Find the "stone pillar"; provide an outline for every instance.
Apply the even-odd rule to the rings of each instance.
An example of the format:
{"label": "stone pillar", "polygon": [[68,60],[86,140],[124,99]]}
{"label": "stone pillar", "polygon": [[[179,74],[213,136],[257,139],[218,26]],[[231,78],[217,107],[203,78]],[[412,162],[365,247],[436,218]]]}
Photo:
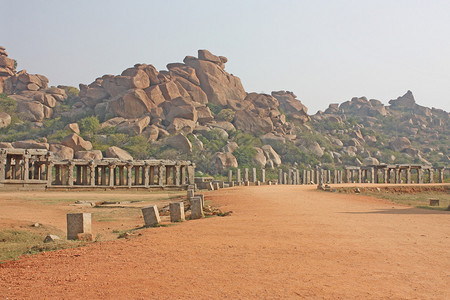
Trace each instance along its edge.
{"label": "stone pillar", "polygon": [[24,156],[24,169],[23,180],[26,182],[28,182],[29,178],[29,158],[28,156]]}
{"label": "stone pillar", "polygon": [[434,183],[434,170],[433,168],[429,168],[429,183]]}
{"label": "stone pillar", "polygon": [[306,171],[306,184],[310,184],[311,180],[311,170],[307,170],[309,171]]}
{"label": "stone pillar", "polygon": [[370,170],[370,183],[373,183],[371,184],[375,183],[375,171],[374,167],[370,167],[369,172]]}
{"label": "stone pillar", "polygon": [[185,221],[184,207],[184,203],[182,202],[174,202],[176,203],[171,203],[169,204],[170,216],[171,222],[180,222]]}
{"label": "stone pillar", "polygon": [[106,186],[106,166],[101,166],[101,184],[102,186]]}
{"label": "stone pillar", "polygon": [[140,184],[140,166],[134,166],[134,176],[135,186],[141,185]]}
{"label": "stone pillar", "polygon": [[307,184],[307,174],[306,176],[307,171],[305,170],[303,170],[302,173],[302,184],[305,184],[303,185]]}
{"label": "stone pillar", "polygon": [[443,183],[444,181],[444,173],[445,169],[444,168],[440,168],[439,170],[438,168],[439,174],[439,183]]}
{"label": "stone pillar", "polygon": [[77,165],[75,166],[76,172],[76,179],[75,183],[76,185],[80,185],[81,183],[81,166]]}
{"label": "stone pillar", "polygon": [[[186,183],[186,166],[180,166],[180,185],[185,185]],[[153,168],[155,167],[151,167],[150,170],[150,181],[152,185],[155,180],[153,178]]]}
{"label": "stone pillar", "polygon": [[411,184],[411,169],[409,166],[406,170],[406,182],[407,184]]}
{"label": "stone pillar", "polygon": [[204,217],[203,210],[202,201],[200,197],[194,197],[190,199],[191,211],[191,219],[199,219],[203,217]]}
{"label": "stone pillar", "polygon": [[91,228],[91,213],[70,213],[68,214],[67,215],[67,239],[72,240],[78,239],[77,238],[78,234],[90,234],[92,233]]}
{"label": "stone pillar", "polygon": [[[145,165],[143,169],[144,173],[144,185],[145,187],[149,187],[150,183],[149,179],[150,179],[149,173],[150,167],[149,165]],[[180,181],[179,183],[180,178],[178,176],[178,184],[176,185],[180,185]],[[179,166],[178,168],[178,174],[179,172]]]}
{"label": "stone pillar", "polygon": [[67,167],[68,175],[68,184],[69,186],[73,186],[74,182],[74,173],[73,166],[74,168],[73,164],[70,163]]}
{"label": "stone pillar", "polygon": [[228,183],[231,183],[232,181],[232,177],[233,173],[231,169],[229,170],[228,171]]}
{"label": "stone pillar", "polygon": [[278,171],[278,184],[283,184],[283,171],[284,170],[280,169]]}
{"label": "stone pillar", "polygon": [[361,183],[362,181],[362,170],[360,169],[358,169],[358,183]]}
{"label": "stone pillar", "polygon": [[113,187],[115,183],[115,165],[109,165],[109,178],[108,182],[110,187]]}
{"label": "stone pillar", "polygon": [[257,180],[257,175],[256,168],[252,168],[252,181],[254,184]]}
{"label": "stone pillar", "polygon": [[82,166],[82,185],[86,185],[88,184],[87,167],[88,169],[87,165],[83,165],[85,166]]}
{"label": "stone pillar", "polygon": [[244,182],[249,181],[249,170],[250,169],[246,168],[244,170]]}
{"label": "stone pillar", "polygon": [[132,186],[132,165],[128,165],[126,166],[127,168],[127,184],[128,188],[131,188]]}
{"label": "stone pillar", "polygon": [[188,177],[188,184],[194,184],[195,182],[195,165],[193,164],[187,167]]}
{"label": "stone pillar", "polygon": [[401,183],[400,182],[400,178],[401,172],[399,168],[395,168],[394,171],[394,178],[395,184]]}
{"label": "stone pillar", "polygon": [[7,161],[6,158],[6,154],[4,154],[0,152],[0,182],[4,181],[6,178],[6,165]]}
{"label": "stone pillar", "polygon": [[180,186],[181,184],[181,169],[180,165],[176,165],[175,168],[175,184],[176,186]]}
{"label": "stone pillar", "polygon": [[288,172],[288,177],[287,184],[292,185],[293,183],[292,178],[293,180],[293,173],[292,169],[289,169]]}
{"label": "stone pillar", "polygon": [[320,180],[321,172],[322,170],[316,167],[315,174],[315,184],[319,184]]}
{"label": "stone pillar", "polygon": [[288,184],[288,175],[285,171],[283,174],[283,184],[286,184],[284,185]]}
{"label": "stone pillar", "polygon": [[423,184],[423,170],[424,169],[420,168],[418,170],[418,182],[419,184]]}
{"label": "stone pillar", "polygon": [[89,166],[90,172],[90,186],[95,186],[96,184],[96,175],[95,177],[96,173],[96,166],[94,164],[90,164]]}
{"label": "stone pillar", "polygon": [[51,186],[53,182],[53,162],[48,162],[47,167],[47,186]]}
{"label": "stone pillar", "polygon": [[[158,182],[160,186],[165,186],[164,179],[165,181],[165,175],[164,173],[165,167],[164,165],[160,165],[158,168]],[[189,168],[188,171],[189,173]]]}
{"label": "stone pillar", "polygon": [[152,205],[154,206],[150,206],[142,208],[142,212],[144,219],[145,226],[148,227],[154,226],[160,223],[160,218],[158,209],[156,205]]}
{"label": "stone pillar", "polygon": [[239,169],[237,169],[236,180],[237,184],[240,185],[241,179],[241,170]]}
{"label": "stone pillar", "polygon": [[265,169],[261,169],[261,182],[264,184],[266,181]]}

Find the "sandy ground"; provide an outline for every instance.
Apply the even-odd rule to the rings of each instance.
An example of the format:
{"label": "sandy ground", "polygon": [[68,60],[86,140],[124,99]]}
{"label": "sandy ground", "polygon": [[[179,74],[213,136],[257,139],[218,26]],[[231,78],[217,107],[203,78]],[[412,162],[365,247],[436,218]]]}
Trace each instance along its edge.
{"label": "sandy ground", "polygon": [[93,244],[87,247],[44,253],[0,265],[0,298],[60,298],[169,299],[191,298],[200,299],[230,298],[235,299],[321,298],[330,299],[450,299],[450,212],[419,209],[402,206],[364,196],[321,192],[310,186],[265,186],[261,187],[238,187],[205,194],[224,210],[233,210],[233,215],[185,222],[169,227],[143,229],[141,237]]}

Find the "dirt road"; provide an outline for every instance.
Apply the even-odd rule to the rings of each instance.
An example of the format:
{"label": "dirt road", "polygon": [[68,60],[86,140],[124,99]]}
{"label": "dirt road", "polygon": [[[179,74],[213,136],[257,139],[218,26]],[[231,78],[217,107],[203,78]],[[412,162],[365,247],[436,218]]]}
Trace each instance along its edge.
{"label": "dirt road", "polygon": [[185,298],[202,299],[235,298],[240,299],[315,298],[342,299],[379,299],[383,298],[432,299],[450,299],[450,212],[410,208],[363,196],[320,192],[309,186],[265,186],[225,189],[206,195],[224,210],[233,210],[232,216],[211,218],[186,222],[173,226],[141,230],[143,236],[132,239],[100,243],[87,247],[41,254],[0,265],[0,298],[54,298],[175,299]]}

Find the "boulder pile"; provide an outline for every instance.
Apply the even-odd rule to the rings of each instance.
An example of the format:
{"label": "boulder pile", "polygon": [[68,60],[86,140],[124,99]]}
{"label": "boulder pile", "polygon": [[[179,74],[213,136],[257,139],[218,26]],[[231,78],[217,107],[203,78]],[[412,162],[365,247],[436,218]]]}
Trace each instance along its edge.
{"label": "boulder pile", "polygon": [[0,93],[4,93],[17,102],[18,111],[22,120],[34,122],[41,122],[43,119],[52,117],[53,109],[67,98],[64,88],[48,87],[49,80],[44,75],[30,74],[25,70],[16,72],[14,60],[9,58],[5,48],[0,46]]}

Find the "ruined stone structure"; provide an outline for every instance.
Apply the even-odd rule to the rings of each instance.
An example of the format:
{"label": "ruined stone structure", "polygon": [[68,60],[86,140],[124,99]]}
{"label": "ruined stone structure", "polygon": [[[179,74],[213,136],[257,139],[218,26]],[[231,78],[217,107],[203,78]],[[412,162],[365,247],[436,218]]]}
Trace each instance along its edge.
{"label": "ruined stone structure", "polygon": [[86,160],[82,159],[56,160],[51,152],[43,149],[0,149],[0,188],[9,189],[34,189],[67,188],[71,189],[84,188],[175,188],[185,188],[190,184],[194,184],[194,173],[195,165],[188,161],[150,160],[133,160],[125,161],[117,159]]}
{"label": "ruined stone structure", "polygon": [[[400,164],[396,165],[378,164],[380,165],[359,166],[361,167],[351,166],[347,166],[342,170],[334,169],[334,170],[317,167],[302,170],[296,169],[289,169],[286,173],[282,169],[278,169],[278,179],[275,183],[282,184],[294,185],[307,184],[329,184],[352,183],[393,183],[397,184],[402,183],[410,184],[415,183],[431,183],[435,182],[434,174],[437,172],[437,182],[443,184],[450,168],[442,167],[435,168],[428,166]],[[245,175],[249,170],[244,168],[244,181],[241,182],[240,169],[237,169],[236,182],[232,181],[233,177],[233,172],[229,169],[228,176],[228,185],[232,182],[238,185],[245,183]],[[263,184],[270,184],[273,182],[266,182],[265,169],[261,169],[259,178],[255,169],[253,169],[252,183],[259,181]]]}

